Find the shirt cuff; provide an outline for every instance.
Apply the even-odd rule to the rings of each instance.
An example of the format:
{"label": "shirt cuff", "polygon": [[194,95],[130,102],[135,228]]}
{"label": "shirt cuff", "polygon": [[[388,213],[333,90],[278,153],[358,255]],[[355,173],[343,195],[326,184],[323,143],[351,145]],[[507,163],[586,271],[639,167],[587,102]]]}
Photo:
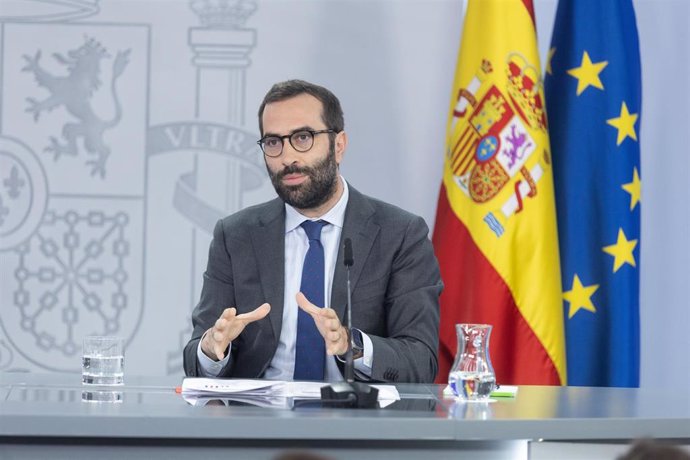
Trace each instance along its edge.
{"label": "shirt cuff", "polygon": [[229,362],[230,356],[231,343],[229,344],[227,353],[223,360],[219,361],[215,361],[208,357],[202,350],[201,343],[206,333],[203,334],[197,348],[197,359],[199,366],[199,373],[203,377],[217,377],[222,369]]}
{"label": "shirt cuff", "polygon": [[362,357],[354,361],[354,367],[356,371],[360,374],[368,378],[372,377],[371,376],[372,371],[373,353],[373,345],[371,340],[368,335],[364,333],[360,330],[362,336],[363,344],[363,348],[364,348]]}

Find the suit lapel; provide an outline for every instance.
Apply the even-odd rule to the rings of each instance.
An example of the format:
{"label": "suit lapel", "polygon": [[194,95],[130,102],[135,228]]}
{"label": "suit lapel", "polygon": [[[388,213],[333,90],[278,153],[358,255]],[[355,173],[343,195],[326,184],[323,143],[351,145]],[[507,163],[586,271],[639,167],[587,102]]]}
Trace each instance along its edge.
{"label": "suit lapel", "polygon": [[251,236],[254,251],[258,266],[262,289],[265,299],[271,306],[269,318],[275,339],[277,344],[282,326],[284,295],[285,211],[283,202],[278,199],[271,201],[265,211],[259,216],[257,230]]}
{"label": "suit lapel", "polygon": [[349,197],[343,225],[332,287],[331,306],[337,313],[342,323],[347,302],[347,273],[343,263],[344,256],[343,251],[343,243],[346,238],[352,239],[354,263],[350,270],[351,289],[354,290],[372,246],[380,230],[379,225],[375,223],[373,218],[375,211],[367,199],[358,191],[348,184],[349,188]]}

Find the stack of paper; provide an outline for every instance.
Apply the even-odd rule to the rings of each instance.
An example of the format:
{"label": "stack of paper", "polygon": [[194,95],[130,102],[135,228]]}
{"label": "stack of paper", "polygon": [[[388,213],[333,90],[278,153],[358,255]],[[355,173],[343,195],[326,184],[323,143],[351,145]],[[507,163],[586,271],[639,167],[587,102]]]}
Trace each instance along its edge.
{"label": "stack of paper", "polygon": [[[320,382],[296,382],[242,379],[184,378],[181,390],[183,398],[192,405],[206,405],[211,399],[230,400],[265,407],[290,407],[293,399],[319,399],[321,395],[320,389],[327,384]],[[401,398],[395,386],[390,385],[371,385],[379,390],[379,407],[384,407]]]}
{"label": "stack of paper", "polygon": [[252,380],[231,380],[200,378],[184,378],[182,386],[182,397],[189,403],[196,406],[208,405],[210,401],[221,401],[225,405],[233,405],[245,403],[249,405],[264,407],[289,407],[289,400],[281,394],[283,382]]}

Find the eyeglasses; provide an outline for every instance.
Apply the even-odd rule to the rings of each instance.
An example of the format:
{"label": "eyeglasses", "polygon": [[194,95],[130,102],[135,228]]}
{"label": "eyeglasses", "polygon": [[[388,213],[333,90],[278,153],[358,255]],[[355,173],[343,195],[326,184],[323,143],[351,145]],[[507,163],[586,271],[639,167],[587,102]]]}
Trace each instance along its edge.
{"label": "eyeglasses", "polygon": [[271,157],[279,157],[282,153],[285,139],[289,139],[290,144],[297,152],[307,152],[313,147],[315,135],[325,133],[337,133],[332,129],[327,129],[323,130],[299,130],[287,135],[282,136],[270,135],[265,136],[256,142],[261,148],[265,155]]}

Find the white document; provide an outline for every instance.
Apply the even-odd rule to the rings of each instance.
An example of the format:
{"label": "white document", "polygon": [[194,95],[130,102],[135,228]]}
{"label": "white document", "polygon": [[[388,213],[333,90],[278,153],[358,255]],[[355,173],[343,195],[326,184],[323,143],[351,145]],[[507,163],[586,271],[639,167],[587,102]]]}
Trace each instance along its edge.
{"label": "white document", "polygon": [[[320,389],[328,384],[321,382],[296,382],[244,379],[229,379],[195,378],[184,378],[181,390],[183,398],[196,406],[200,399],[207,399],[214,396],[220,398],[224,397],[242,399],[248,402],[256,401],[258,405],[276,407],[275,400],[281,398],[314,399],[319,399],[321,395]],[[391,385],[378,385],[371,385],[379,390],[378,401],[382,408],[400,399],[400,395],[395,386]],[[260,404],[261,400],[266,400],[267,404]]]}
{"label": "white document", "polygon": [[182,386],[182,395],[205,395],[242,394],[282,396],[282,388],[286,382],[263,380],[233,379],[193,378],[184,378]]}

